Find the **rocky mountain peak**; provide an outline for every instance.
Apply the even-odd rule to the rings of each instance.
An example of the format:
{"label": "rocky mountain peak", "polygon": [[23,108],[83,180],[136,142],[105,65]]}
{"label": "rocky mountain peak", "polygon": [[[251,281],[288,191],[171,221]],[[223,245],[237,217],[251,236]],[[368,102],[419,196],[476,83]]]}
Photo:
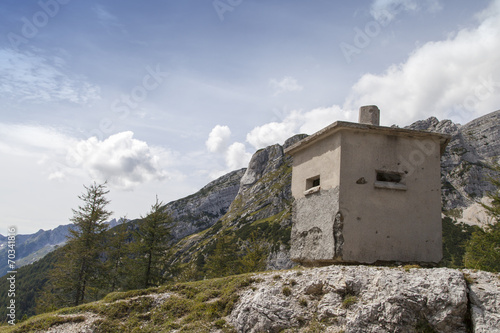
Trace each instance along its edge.
{"label": "rocky mountain peak", "polygon": [[[441,159],[442,179],[442,188],[443,210],[455,210],[463,217],[464,211],[471,208],[474,212],[483,210],[479,203],[488,191],[492,191],[493,187],[487,181],[488,176],[492,175],[489,165],[498,160],[500,153],[500,110],[475,119],[464,125],[456,124],[449,120],[440,121],[434,117],[415,122],[406,128],[410,129],[436,132],[453,135]],[[468,223],[485,223],[480,221],[462,220]]]}
{"label": "rocky mountain peak", "polygon": [[283,148],[280,144],[276,144],[259,150],[253,155],[250,161],[247,169],[244,175],[241,180],[241,186],[240,191],[244,191],[247,187],[253,185],[257,181],[265,174],[280,167],[282,164],[282,159],[284,155]]}

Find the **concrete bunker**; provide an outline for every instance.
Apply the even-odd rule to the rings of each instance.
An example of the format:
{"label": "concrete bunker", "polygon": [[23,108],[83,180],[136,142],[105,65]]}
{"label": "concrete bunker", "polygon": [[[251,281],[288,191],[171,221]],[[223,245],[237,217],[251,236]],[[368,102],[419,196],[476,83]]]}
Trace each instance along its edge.
{"label": "concrete bunker", "polygon": [[293,260],[305,264],[326,264],[339,262],[354,263],[372,263],[381,261],[402,262],[437,263],[442,257],[441,207],[440,188],[440,157],[449,141],[450,136],[437,133],[379,126],[380,112],[376,106],[360,107],[359,123],[338,121],[287,148],[284,152],[293,156],[292,193],[294,197],[291,243],[291,256]]}

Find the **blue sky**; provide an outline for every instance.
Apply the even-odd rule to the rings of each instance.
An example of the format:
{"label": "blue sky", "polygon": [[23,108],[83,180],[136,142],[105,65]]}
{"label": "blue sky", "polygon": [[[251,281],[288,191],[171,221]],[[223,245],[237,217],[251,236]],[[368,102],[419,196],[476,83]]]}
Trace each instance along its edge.
{"label": "blue sky", "polygon": [[403,126],[431,116],[463,123],[500,108],[500,1],[431,0],[313,1],[254,0],[118,1],[45,0],[35,1],[4,0],[0,6],[0,171],[2,188],[0,233],[6,234],[8,225],[17,226],[19,233],[30,233],[68,223],[84,185],[108,180],[113,216],[134,218],[146,214],[157,195],[164,203],[191,194],[218,176],[247,165],[252,154],[258,149],[284,140],[296,133],[312,133],[337,120],[356,121],[359,105],[376,104],[381,108],[381,124]]}

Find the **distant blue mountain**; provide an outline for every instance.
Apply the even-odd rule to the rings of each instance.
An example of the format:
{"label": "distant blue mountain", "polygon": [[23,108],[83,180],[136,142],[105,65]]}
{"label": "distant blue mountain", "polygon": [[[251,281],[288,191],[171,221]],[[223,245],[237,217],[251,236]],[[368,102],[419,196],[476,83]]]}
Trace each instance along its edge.
{"label": "distant blue mountain", "polygon": [[[21,234],[16,236],[16,257],[15,261],[18,268],[34,262],[42,258],[47,254],[53,251],[59,246],[64,245],[69,234],[69,230],[72,224],[62,225],[47,231],[41,229],[37,232],[33,234]],[[6,236],[0,235],[0,258],[5,258],[5,260],[0,260],[0,277],[6,274],[8,270],[7,251],[7,242],[8,240]],[[121,223],[115,219],[105,222],[111,228]]]}

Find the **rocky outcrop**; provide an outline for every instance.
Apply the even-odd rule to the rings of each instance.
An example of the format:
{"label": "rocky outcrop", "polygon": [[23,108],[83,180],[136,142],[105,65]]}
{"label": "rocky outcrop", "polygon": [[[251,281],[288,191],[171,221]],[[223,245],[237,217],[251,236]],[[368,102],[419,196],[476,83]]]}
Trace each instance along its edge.
{"label": "rocky outcrop", "polygon": [[469,294],[471,317],[473,328],[473,332],[479,332],[483,333],[492,332],[500,332],[500,297],[499,293],[500,289],[500,275],[479,271],[464,270],[464,274],[469,283]]}
{"label": "rocky outcrop", "polygon": [[78,307],[65,309],[33,318],[28,322],[18,324],[18,331],[56,332],[146,331],[151,332],[218,332],[258,333],[271,332],[391,333],[395,332],[408,333],[432,332],[437,333],[500,333],[500,275],[481,271],[459,270],[444,268],[427,269],[407,267],[329,266],[318,268],[304,268],[200,281],[194,284],[171,284],[146,290],[110,294],[103,300]]}
{"label": "rocky outcrop", "polygon": [[445,333],[470,332],[499,332],[500,275],[492,273],[454,270],[445,268],[427,269],[404,267],[399,268],[356,266],[330,266],[319,268],[294,270],[268,273],[255,276],[258,282],[242,292],[239,300],[229,317],[229,321],[235,328],[237,332],[247,333],[260,332],[306,332],[313,328],[319,332],[361,332],[365,333],[402,332],[441,332]]}
{"label": "rocky outcrop", "polygon": [[177,240],[192,234],[206,229],[214,225],[220,218],[226,214],[230,205],[237,195],[240,188],[240,182],[242,177],[245,173],[245,169],[241,169],[227,174],[211,182],[194,194],[179,200],[168,203],[165,207],[171,214],[175,222],[175,226],[171,232]]}
{"label": "rocky outcrop", "polygon": [[176,246],[176,252],[180,254],[180,261],[185,263],[201,255],[206,256],[207,249],[216,241],[220,234],[231,232],[236,234],[236,239],[246,242],[252,231],[257,230],[273,230],[277,232],[263,232],[263,237],[259,240],[270,249],[267,264],[268,269],[286,269],[294,265],[289,256],[289,242],[291,223],[291,158],[284,154],[284,148],[296,142],[306,135],[296,135],[285,142],[283,146],[276,144],[257,151],[252,157],[247,168],[242,176],[237,193],[226,213],[217,223],[207,230],[183,239]]}
{"label": "rocky outcrop", "polygon": [[487,177],[492,173],[488,166],[494,161],[499,161],[500,153],[500,111],[496,111],[472,121],[462,126],[449,120],[438,121],[434,116],[426,120],[418,121],[407,127],[411,129],[431,131],[453,135],[441,159],[442,179],[442,188],[443,210],[449,210],[454,209],[461,212],[470,206],[475,204],[484,197],[487,191],[492,191],[493,187],[487,181]]}

